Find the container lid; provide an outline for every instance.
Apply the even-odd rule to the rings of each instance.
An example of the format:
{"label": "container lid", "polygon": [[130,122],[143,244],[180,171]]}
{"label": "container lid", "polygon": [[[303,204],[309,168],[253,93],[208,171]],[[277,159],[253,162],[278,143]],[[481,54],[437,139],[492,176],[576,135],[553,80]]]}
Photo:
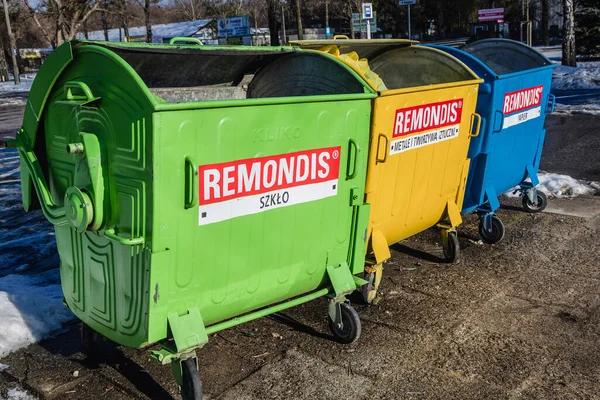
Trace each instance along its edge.
{"label": "container lid", "polygon": [[[368,68],[374,75],[359,70],[372,87],[382,92],[430,85],[451,84],[479,79],[466,65],[456,58],[444,52],[431,48],[418,45],[418,42],[401,39],[369,39],[364,40],[328,40],[294,41],[289,43],[304,49],[319,50],[335,54],[330,48],[334,46],[338,48],[342,61],[348,62],[344,55],[353,52],[357,53],[360,58],[368,60]],[[382,81],[384,85],[378,84],[378,78]],[[355,64],[350,65],[356,69]]]}
{"label": "container lid", "polygon": [[419,42],[403,39],[334,39],[332,40],[305,40],[289,41],[290,45],[299,47],[303,49],[319,50],[326,46],[334,45],[338,47],[341,54],[346,54],[352,52],[358,53],[361,58],[369,59],[376,55],[393,48],[408,47]]}
{"label": "container lid", "polygon": [[520,42],[507,39],[494,38],[476,41],[461,48],[461,50],[470,54],[478,59],[498,75],[504,75],[552,65],[551,61],[538,51],[531,47]]}

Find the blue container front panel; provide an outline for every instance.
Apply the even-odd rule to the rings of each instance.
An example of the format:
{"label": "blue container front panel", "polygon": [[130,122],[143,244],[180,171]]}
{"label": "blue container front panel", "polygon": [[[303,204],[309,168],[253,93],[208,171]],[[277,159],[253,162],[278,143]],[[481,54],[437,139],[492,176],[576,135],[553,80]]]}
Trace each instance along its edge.
{"label": "blue container front panel", "polygon": [[[537,174],[545,132],[543,128],[550,91],[553,66],[548,66],[525,72],[502,76],[491,82],[491,93],[480,95],[476,111],[485,119],[485,127],[483,126],[479,137],[472,140],[468,156],[472,159],[467,185],[463,213],[467,213],[484,205],[489,206],[486,193],[493,197],[497,197],[512,187],[519,185],[529,176],[528,171]],[[512,93],[527,89],[533,89],[542,85],[539,103],[513,111],[510,106],[510,95],[508,98],[509,104],[505,110],[505,97]]]}

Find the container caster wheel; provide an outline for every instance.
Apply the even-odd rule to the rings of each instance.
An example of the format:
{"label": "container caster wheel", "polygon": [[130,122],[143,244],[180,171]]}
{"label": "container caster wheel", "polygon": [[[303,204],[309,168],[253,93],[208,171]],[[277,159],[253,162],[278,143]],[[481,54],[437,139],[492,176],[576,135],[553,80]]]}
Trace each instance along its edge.
{"label": "container caster wheel", "polygon": [[101,352],[100,351],[99,347],[102,336],[97,332],[84,323],[82,321],[81,326],[81,339],[83,347],[83,352],[86,357],[93,360],[97,360]]}
{"label": "container caster wheel", "polygon": [[537,204],[533,204],[527,195],[525,194],[522,199],[523,206],[526,211],[532,213],[537,213],[542,211],[546,208],[547,204],[547,197],[544,193],[540,191],[536,191],[537,199]]}
{"label": "container caster wheel", "polygon": [[349,305],[345,303],[339,303],[334,306],[338,307],[340,321],[341,323],[336,322],[330,315],[329,322],[329,326],[334,336],[340,343],[349,344],[358,340],[361,334],[361,323],[357,312]]}
{"label": "container caster wheel", "polygon": [[460,252],[460,247],[457,236],[456,232],[447,232],[447,239],[446,244],[447,245],[443,246],[444,260],[448,263],[454,263],[458,259]]}
{"label": "container caster wheel", "polygon": [[482,238],[482,241],[487,244],[495,244],[500,242],[504,238],[505,232],[505,228],[501,220],[497,216],[493,216],[489,219],[490,229],[486,229],[484,222],[484,219],[481,220],[479,226],[479,232]]}
{"label": "container caster wheel", "polygon": [[364,284],[361,288],[361,292],[364,302],[370,305],[376,297],[381,280],[382,274],[382,265],[381,263],[374,266],[366,266],[364,278],[368,283]]}
{"label": "container caster wheel", "polygon": [[182,375],[181,394],[182,400],[202,400],[203,397],[202,392],[202,386],[199,371],[198,371],[196,358],[189,358],[181,361]]}

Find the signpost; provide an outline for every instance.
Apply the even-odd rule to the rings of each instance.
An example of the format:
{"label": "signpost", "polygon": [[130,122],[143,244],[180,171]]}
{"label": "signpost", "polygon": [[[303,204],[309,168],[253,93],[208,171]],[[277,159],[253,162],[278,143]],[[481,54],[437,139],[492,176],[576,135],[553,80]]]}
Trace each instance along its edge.
{"label": "signpost", "polygon": [[[356,32],[366,32],[367,28],[366,20],[362,19],[361,13],[352,13],[352,20],[353,30]],[[370,34],[376,33],[377,29],[377,12],[372,12],[372,18],[370,24]]]}
{"label": "signpost", "polygon": [[503,22],[504,18],[504,8],[495,8],[491,9],[484,9],[478,10],[478,22],[494,21],[499,22]]}
{"label": "signpost", "polygon": [[416,0],[399,0],[399,5],[404,6],[402,5],[407,5],[408,7],[408,37],[411,41],[412,39],[411,34],[411,30],[410,11],[411,5],[415,5],[416,4]]}
{"label": "signpost", "polygon": [[242,16],[240,17],[232,17],[218,20],[218,37],[221,38],[237,37],[250,36],[250,23],[249,16]]}
{"label": "signpost", "polygon": [[371,39],[371,34],[370,21],[373,17],[373,12],[372,3],[362,3],[362,18],[366,20],[367,26],[366,25],[367,35],[367,39]]}

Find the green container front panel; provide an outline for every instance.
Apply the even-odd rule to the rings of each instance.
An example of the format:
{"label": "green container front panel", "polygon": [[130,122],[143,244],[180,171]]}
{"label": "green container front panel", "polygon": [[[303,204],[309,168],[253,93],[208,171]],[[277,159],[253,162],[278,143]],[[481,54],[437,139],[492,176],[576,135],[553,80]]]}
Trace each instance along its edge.
{"label": "green container front panel", "polygon": [[365,226],[352,230],[358,207],[352,205],[352,194],[364,189],[370,116],[370,100],[359,100],[281,104],[155,113],[154,118],[154,185],[153,200],[156,210],[153,225],[150,318],[150,341],[164,337],[168,312],[182,313],[197,306],[205,324],[209,325],[313,290],[327,284],[326,266],[352,263],[353,231],[364,232]]}

